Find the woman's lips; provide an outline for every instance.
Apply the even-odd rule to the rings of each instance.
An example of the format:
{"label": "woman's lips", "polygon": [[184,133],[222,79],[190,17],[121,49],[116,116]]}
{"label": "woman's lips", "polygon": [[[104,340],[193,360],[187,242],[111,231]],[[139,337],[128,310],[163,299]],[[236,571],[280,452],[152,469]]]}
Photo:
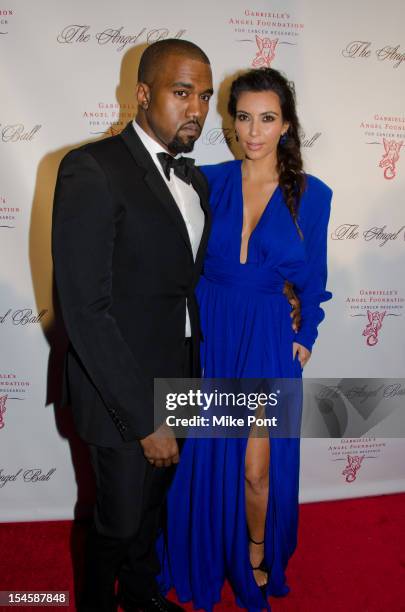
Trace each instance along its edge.
{"label": "woman's lips", "polygon": [[262,149],[263,144],[259,143],[253,143],[247,142],[247,148],[252,151],[255,151],[260,149],[261,147]]}

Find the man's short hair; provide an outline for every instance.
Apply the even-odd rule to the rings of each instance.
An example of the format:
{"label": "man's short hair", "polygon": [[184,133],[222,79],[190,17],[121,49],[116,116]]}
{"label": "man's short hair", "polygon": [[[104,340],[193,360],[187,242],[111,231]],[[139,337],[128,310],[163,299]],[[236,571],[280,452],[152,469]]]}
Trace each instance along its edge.
{"label": "man's short hair", "polygon": [[138,70],[138,81],[149,84],[153,81],[156,71],[162,69],[164,60],[168,55],[179,55],[211,65],[209,59],[202,49],[195,44],[189,41],[180,39],[165,39],[154,43],[147,47],[142,54]]}

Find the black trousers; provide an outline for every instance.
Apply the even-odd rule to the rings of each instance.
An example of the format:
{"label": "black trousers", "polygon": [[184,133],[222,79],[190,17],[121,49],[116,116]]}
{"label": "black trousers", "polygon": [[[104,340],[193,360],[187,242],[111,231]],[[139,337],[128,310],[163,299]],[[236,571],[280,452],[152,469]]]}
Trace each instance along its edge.
{"label": "black trousers", "polygon": [[[134,441],[115,448],[107,448],[90,445],[90,453],[96,480],[96,504],[94,514],[94,523],[88,537],[85,565],[84,588],[79,610],[84,611],[112,612],[116,610],[115,582],[118,577],[119,591],[126,600],[135,604],[140,604],[155,594],[158,590],[155,578],[160,569],[155,549],[155,544],[159,531],[163,525],[163,520],[166,495],[175,472],[175,465],[165,468],[156,468],[145,459],[140,442]],[[185,343],[183,377],[192,376],[192,355],[191,342],[187,339]]]}

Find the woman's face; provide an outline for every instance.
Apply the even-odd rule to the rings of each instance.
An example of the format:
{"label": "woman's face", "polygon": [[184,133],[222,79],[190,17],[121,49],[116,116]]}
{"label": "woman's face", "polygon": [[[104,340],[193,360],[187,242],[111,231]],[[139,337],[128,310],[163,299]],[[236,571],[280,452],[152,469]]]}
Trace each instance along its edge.
{"label": "woman's face", "polygon": [[236,109],[235,128],[239,139],[239,143],[248,159],[257,160],[270,156],[274,157],[280,137],[287,131],[289,124],[283,121],[279,98],[275,92],[271,91],[264,91],[262,92],[245,92],[241,93],[237,101]]}

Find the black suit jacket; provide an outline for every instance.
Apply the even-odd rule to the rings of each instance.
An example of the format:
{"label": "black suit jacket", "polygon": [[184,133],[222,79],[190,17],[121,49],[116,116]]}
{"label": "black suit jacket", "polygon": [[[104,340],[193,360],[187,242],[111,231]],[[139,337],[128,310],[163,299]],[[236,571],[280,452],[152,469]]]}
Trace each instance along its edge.
{"label": "black suit jacket", "polygon": [[52,244],[55,276],[62,312],[70,343],[65,365],[65,374],[76,425],[80,435],[88,442],[104,446],[113,446],[144,437],[153,431],[153,377],[183,377],[186,299],[188,303],[194,348],[194,375],[199,375],[198,345],[200,340],[198,309],[194,292],[201,270],[210,227],[207,182],[200,171],[195,171],[192,183],[199,196],[205,219],[203,234],[195,263],[186,227],[179,209],[148,152],[130,123],[121,134],[83,146],[67,154],[60,164],[54,202]]}

